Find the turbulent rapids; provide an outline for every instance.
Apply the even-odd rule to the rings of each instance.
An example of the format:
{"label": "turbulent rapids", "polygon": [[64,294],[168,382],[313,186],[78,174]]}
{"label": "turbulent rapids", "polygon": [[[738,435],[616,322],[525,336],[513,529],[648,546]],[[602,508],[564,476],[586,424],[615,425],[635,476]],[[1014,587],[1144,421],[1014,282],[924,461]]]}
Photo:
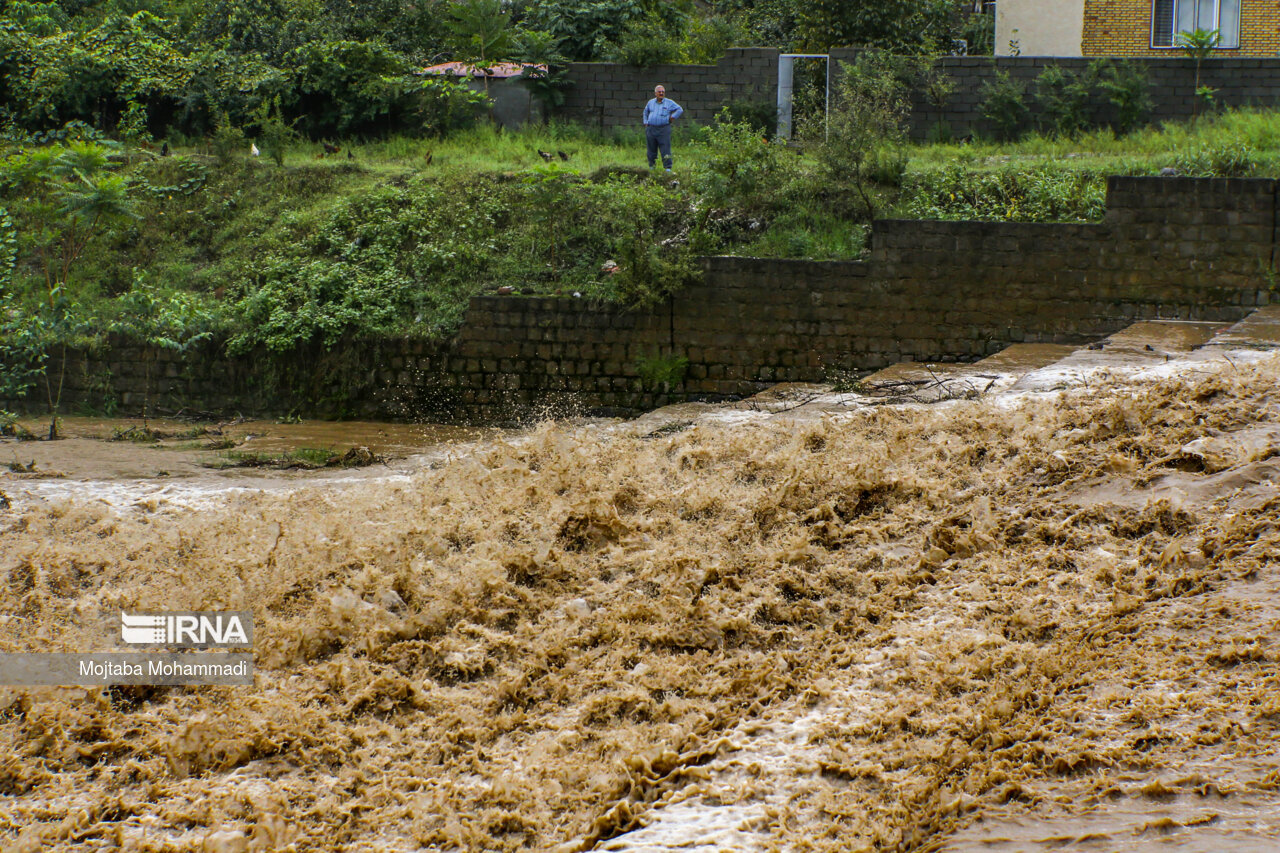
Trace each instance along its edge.
{"label": "turbulent rapids", "polygon": [[0,841],[11,850],[265,851],[568,850],[803,850],[1274,849],[1280,842],[1280,488],[1280,357],[1258,353],[1152,379],[1099,378],[1070,390],[729,423],[710,418],[655,431],[549,425],[390,477],[292,481],[288,488],[226,490],[202,501],[100,501],[90,487],[26,493],[21,482],[3,483],[13,505],[0,513],[0,648],[6,651],[84,650],[103,614],[131,610],[253,610],[255,687],[0,688]]}

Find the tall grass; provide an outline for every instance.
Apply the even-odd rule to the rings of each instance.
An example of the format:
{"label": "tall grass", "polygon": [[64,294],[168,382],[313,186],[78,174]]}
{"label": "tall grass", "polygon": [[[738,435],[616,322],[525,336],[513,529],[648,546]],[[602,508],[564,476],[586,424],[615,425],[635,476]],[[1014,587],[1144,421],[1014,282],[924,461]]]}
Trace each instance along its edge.
{"label": "tall grass", "polygon": [[1081,169],[1119,174],[1151,174],[1167,167],[1177,167],[1179,159],[1191,153],[1218,150],[1246,150],[1254,165],[1253,174],[1280,177],[1280,122],[1275,111],[1240,108],[1203,117],[1195,124],[1173,121],[1118,137],[1105,128],[1064,138],[1034,133],[1016,142],[1000,143],[981,141],[913,146],[911,154],[911,169],[926,169],[955,164],[974,170],[1000,170],[1011,164],[1032,166],[1047,165],[1066,170]]}

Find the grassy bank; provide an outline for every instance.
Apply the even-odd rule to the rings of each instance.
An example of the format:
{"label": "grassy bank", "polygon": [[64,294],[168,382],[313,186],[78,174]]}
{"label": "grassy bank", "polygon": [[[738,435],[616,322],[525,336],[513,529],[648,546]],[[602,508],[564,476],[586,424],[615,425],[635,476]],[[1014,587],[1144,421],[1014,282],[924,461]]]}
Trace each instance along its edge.
{"label": "grassy bank", "polygon": [[[639,135],[605,138],[558,126],[514,134],[483,128],[440,140],[394,138],[374,143],[297,144],[278,165],[246,151],[173,150],[113,148],[107,170],[122,177],[130,213],[90,230],[62,291],[84,321],[72,324],[82,337],[124,324],[138,311],[138,293],[161,312],[180,305],[185,323],[222,333],[238,349],[262,346],[285,353],[299,343],[362,334],[444,337],[457,327],[470,295],[507,288],[526,294],[580,294],[587,298],[634,303],[655,300],[695,276],[695,256],[712,253],[825,258],[858,257],[871,216],[1084,222],[1102,216],[1107,174],[1154,174],[1169,166],[1189,175],[1280,175],[1280,131],[1271,112],[1240,112],[1115,138],[1109,132],[999,144],[979,142],[911,147],[905,169],[860,188],[836,182],[802,146],[773,147],[742,127],[681,129],[675,175],[646,172]],[[69,190],[39,193],[19,176],[40,149],[16,143],[5,153],[1,202],[11,214],[17,250],[14,284],[18,306],[50,298],[46,275],[60,236],[50,224]]]}

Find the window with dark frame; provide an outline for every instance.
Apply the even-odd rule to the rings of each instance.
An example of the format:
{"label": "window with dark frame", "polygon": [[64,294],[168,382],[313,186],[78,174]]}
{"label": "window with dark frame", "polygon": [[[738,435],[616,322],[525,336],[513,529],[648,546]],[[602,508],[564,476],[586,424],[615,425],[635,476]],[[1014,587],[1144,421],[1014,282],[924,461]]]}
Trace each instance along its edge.
{"label": "window with dark frame", "polygon": [[1198,29],[1218,30],[1220,38],[1218,48],[1239,48],[1240,20],[1240,0],[1153,0],[1151,43],[1152,48],[1177,48],[1177,34],[1191,32]]}

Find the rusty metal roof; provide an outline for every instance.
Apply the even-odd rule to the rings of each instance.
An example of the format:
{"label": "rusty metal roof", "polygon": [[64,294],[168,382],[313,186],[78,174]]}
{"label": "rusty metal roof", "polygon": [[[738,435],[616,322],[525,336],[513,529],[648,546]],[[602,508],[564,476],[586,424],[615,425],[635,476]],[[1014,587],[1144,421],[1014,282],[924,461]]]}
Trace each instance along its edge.
{"label": "rusty metal roof", "polygon": [[475,77],[508,78],[521,76],[527,67],[545,73],[548,68],[544,65],[527,65],[507,62],[494,64],[487,69],[481,69],[472,64],[459,61],[454,61],[431,66],[421,69],[418,73],[424,75],[467,77]]}

